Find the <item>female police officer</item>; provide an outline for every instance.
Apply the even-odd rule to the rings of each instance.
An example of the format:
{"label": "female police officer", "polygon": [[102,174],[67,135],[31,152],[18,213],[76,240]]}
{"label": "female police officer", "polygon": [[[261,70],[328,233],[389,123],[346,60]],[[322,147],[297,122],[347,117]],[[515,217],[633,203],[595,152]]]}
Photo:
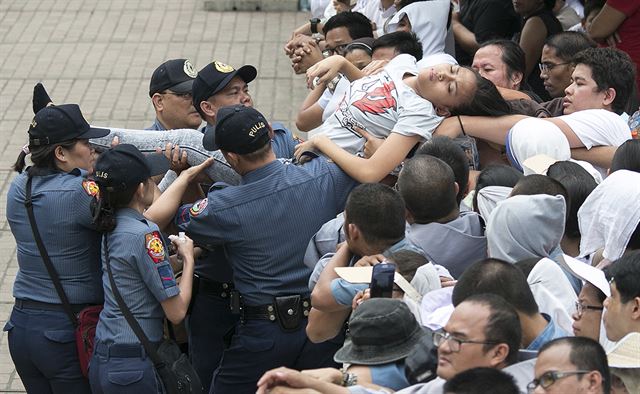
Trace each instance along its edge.
{"label": "female police officer", "polygon": [[[32,206],[39,233],[75,314],[86,306],[103,302],[99,255],[100,235],[93,226],[89,204],[98,190],[94,183],[85,178],[92,171],[95,151],[89,146],[88,139],[106,136],[110,130],[91,128],[75,103],[44,108],[36,114],[28,130],[29,144],[20,155],[13,168],[20,173],[11,184],[7,199],[7,218],[17,244],[18,271],[14,285],[13,294],[16,299],[11,316],[4,329],[8,334],[9,349],[16,368],[27,391],[31,393],[90,393],[88,381],[81,374],[75,342],[74,326],[63,308],[35,241],[25,205],[27,180],[31,178]],[[23,172],[28,151],[34,165]]]}
{"label": "female police officer", "polygon": [[[168,258],[168,254],[157,225],[143,216],[143,211],[153,203],[152,176],[166,172],[168,164],[164,156],[145,156],[132,145],[121,144],[101,155],[97,161],[95,178],[101,190],[96,210],[96,223],[99,229],[104,232],[103,259],[105,302],[96,331],[96,345],[89,372],[91,386],[94,393],[152,393],[163,392],[157,381],[151,360],[146,356],[139,340],[124,317],[115,297],[108,273],[110,267],[116,287],[124,302],[151,342],[157,344],[162,340],[164,315],[177,324],[184,318],[191,296],[194,258],[193,243],[189,238],[173,242],[184,262],[182,281],[177,286]],[[206,166],[198,166],[182,172],[177,181],[161,197],[174,193],[183,179],[189,180]],[[178,200],[171,202],[157,200],[147,213],[147,217],[153,217],[156,212],[155,205],[160,204],[173,214],[177,208]]]}

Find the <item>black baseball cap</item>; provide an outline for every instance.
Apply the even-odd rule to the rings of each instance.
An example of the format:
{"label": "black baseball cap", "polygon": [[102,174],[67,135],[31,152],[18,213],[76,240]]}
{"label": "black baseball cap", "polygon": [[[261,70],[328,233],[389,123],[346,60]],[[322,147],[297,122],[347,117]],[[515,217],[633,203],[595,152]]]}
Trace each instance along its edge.
{"label": "black baseball cap", "polygon": [[254,152],[263,147],[270,142],[269,131],[270,127],[264,116],[254,108],[241,105],[234,105],[236,106],[223,107],[219,109],[216,118],[215,130],[208,130],[203,139],[207,139],[207,134],[215,133],[215,140],[220,150],[242,154],[246,154]]}
{"label": "black baseball cap", "polygon": [[33,146],[38,146],[51,145],[57,143],[74,139],[87,139],[104,137],[110,133],[110,129],[97,128],[91,127],[84,118],[77,104],[61,104],[63,105],[50,106],[43,108],[36,114],[31,123],[28,131],[29,137],[29,144]]}
{"label": "black baseball cap", "polygon": [[203,68],[199,71],[193,85],[192,93],[193,95],[193,104],[196,109],[200,109],[200,102],[204,101],[224,89],[235,76],[238,76],[248,83],[254,80],[257,76],[257,72],[256,68],[250,65],[245,65],[236,70],[232,67],[226,64],[216,61],[214,61]]}
{"label": "black baseball cap", "polygon": [[173,59],[165,62],[156,69],[151,77],[149,95],[151,97],[156,93],[169,89],[176,93],[190,93],[192,90],[192,86],[197,73],[195,68],[189,59]]}
{"label": "black baseball cap", "polygon": [[164,174],[169,170],[169,164],[167,158],[161,154],[155,154],[143,155],[134,145],[128,144],[120,144],[106,151],[99,156],[96,162],[95,169],[95,180],[101,187],[108,191],[124,190],[129,187],[137,185],[153,176]]}

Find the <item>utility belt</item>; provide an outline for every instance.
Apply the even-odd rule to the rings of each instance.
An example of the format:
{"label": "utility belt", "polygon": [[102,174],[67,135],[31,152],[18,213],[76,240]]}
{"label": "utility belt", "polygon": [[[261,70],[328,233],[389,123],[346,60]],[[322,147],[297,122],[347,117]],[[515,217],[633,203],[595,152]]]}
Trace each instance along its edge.
{"label": "utility belt", "polygon": [[203,277],[194,274],[194,282],[193,286],[197,293],[217,296],[223,298],[230,298],[231,294],[231,291],[233,291],[234,287],[233,283],[225,282],[221,282],[213,281]]}
{"label": "utility belt", "polygon": [[297,295],[293,295],[274,297],[272,303],[257,306],[245,304],[242,295],[236,290],[231,291],[231,313],[240,315],[240,321],[242,325],[248,320],[266,320],[278,323],[283,331],[294,331],[298,329],[305,318],[308,317],[311,306],[310,300],[307,296]]}
{"label": "utility belt", "polygon": [[[55,304],[23,299],[15,299],[15,307],[18,309],[30,309],[50,311],[65,312],[64,306],[61,304]],[[74,314],[78,314],[84,309],[90,306],[92,306],[95,304],[70,304],[72,310]]]}

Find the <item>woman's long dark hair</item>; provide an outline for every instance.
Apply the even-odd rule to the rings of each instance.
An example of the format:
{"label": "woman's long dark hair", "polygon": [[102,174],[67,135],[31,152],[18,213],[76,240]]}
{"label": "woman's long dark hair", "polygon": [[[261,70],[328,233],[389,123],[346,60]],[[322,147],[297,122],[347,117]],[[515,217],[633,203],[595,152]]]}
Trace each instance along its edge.
{"label": "woman's long dark hair", "polygon": [[476,77],[476,90],[473,95],[468,101],[453,108],[450,111],[453,116],[459,115],[480,116],[501,116],[511,114],[511,108],[499,92],[495,85],[490,81],[482,76],[476,71],[469,67],[465,67],[474,73]]}
{"label": "woman's long dark hair", "polygon": [[12,167],[12,169],[19,173],[23,171],[26,165],[26,156],[30,153],[33,165],[29,170],[32,175],[36,175],[53,170],[59,170],[56,164],[55,157],[55,151],[58,146],[67,149],[72,149],[78,141],[78,139],[74,139],[50,145],[36,146],[29,145],[28,148],[29,153],[25,152],[25,150],[21,151],[16,161]]}
{"label": "woman's long dark hair", "polygon": [[113,191],[109,191],[107,187],[102,186],[99,193],[92,202],[91,207],[93,218],[93,222],[96,226],[97,230],[104,233],[113,231],[117,224],[115,216],[115,210],[126,207],[130,204],[139,185],[135,185],[123,190]]}

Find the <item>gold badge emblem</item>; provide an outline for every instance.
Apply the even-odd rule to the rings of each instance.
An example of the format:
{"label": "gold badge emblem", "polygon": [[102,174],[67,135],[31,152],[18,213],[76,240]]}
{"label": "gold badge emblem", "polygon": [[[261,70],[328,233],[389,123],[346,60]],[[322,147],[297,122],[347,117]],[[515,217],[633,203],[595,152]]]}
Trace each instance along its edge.
{"label": "gold badge emblem", "polygon": [[184,63],[183,70],[185,73],[187,75],[192,78],[196,78],[197,74],[197,72],[195,69],[195,68],[191,62],[187,59]]}
{"label": "gold badge emblem", "polygon": [[37,125],[37,123],[34,117],[30,125],[32,127],[30,128],[35,128]]}
{"label": "gold badge emblem", "polygon": [[213,63],[215,67],[219,72],[224,73],[229,73],[234,71],[235,69],[227,64],[216,61],[213,62]]}

